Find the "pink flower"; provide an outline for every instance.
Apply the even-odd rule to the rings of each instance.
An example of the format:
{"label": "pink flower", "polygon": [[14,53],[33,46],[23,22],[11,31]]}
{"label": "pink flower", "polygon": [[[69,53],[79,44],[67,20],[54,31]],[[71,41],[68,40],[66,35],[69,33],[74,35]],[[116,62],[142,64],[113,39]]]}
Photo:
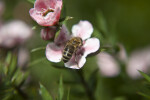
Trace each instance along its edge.
{"label": "pink flower", "polygon": [[[90,38],[93,31],[93,28],[90,22],[86,21],[80,21],[79,24],[74,25],[72,28],[72,36],[70,37],[79,37],[81,38],[83,42],[83,46],[77,50],[76,55],[75,57],[74,53],[70,60],[66,63],[65,62],[65,67],[76,69],[80,69],[84,65],[86,61],[86,57],[88,54],[96,52],[99,49],[100,45],[100,41],[96,38]],[[49,43],[46,48],[46,56],[49,61],[54,62],[60,62],[62,58],[62,55],[65,44],[69,39],[70,38],[68,34],[65,33],[67,32],[60,32],[59,36],[58,37],[54,42],[55,43]],[[61,31],[66,30],[63,26]],[[76,62],[75,60],[76,58]]]}
{"label": "pink flower", "polygon": [[62,51],[64,47],[64,45],[67,41],[69,38],[69,36],[67,28],[63,25],[61,30],[60,31],[59,35],[57,37],[54,41],[54,43],[49,43],[46,48],[46,56],[49,61],[54,62],[60,62],[62,57]]}
{"label": "pink flower", "polygon": [[52,39],[55,35],[56,31],[56,27],[54,26],[48,26],[50,27],[46,27],[42,29],[41,30],[41,38],[44,40],[48,40]]}
{"label": "pink flower", "polygon": [[140,74],[138,71],[138,70],[142,71],[146,73],[147,72],[149,72],[150,68],[150,47],[148,47],[144,49],[141,49],[133,51],[133,53],[131,53],[131,57],[130,55],[127,65],[127,69],[126,69],[128,74],[130,77],[135,79],[142,76]]}
{"label": "pink flower", "polygon": [[119,50],[116,56],[119,60],[120,61],[125,64],[127,63],[127,59],[128,59],[126,51],[123,45],[119,43],[118,46]]}
{"label": "pink flower", "polygon": [[18,54],[18,61],[17,59],[18,66],[22,68],[23,69],[25,69],[27,65],[30,58],[29,55],[29,51],[25,48],[20,48]]}
{"label": "pink flower", "polygon": [[40,25],[43,26],[52,26],[56,24],[57,24],[57,23],[59,20],[61,12],[62,6],[62,0],[36,0],[34,6],[34,8],[31,8],[29,12],[31,17]]}
{"label": "pink flower", "polygon": [[106,52],[101,52],[101,53],[97,55],[97,61],[98,59],[97,63],[99,67],[101,74],[108,77],[113,77],[117,76],[120,72],[120,65],[118,61],[119,61],[124,64],[126,64],[127,60],[127,56],[126,51],[123,45],[119,43],[118,46],[119,51],[113,56],[110,54]]}
{"label": "pink flower", "polygon": [[120,72],[119,64],[118,63],[114,58],[114,57],[110,55],[111,54],[104,52],[102,52],[98,54],[97,57],[98,61],[96,62],[98,63],[101,74],[105,76],[112,77],[117,76]]}
{"label": "pink flower", "polygon": [[15,20],[17,21],[14,21],[7,23],[2,26],[1,25],[0,32],[0,47],[8,48],[12,48],[16,46],[25,42],[32,34],[32,30],[28,25],[21,21]]}

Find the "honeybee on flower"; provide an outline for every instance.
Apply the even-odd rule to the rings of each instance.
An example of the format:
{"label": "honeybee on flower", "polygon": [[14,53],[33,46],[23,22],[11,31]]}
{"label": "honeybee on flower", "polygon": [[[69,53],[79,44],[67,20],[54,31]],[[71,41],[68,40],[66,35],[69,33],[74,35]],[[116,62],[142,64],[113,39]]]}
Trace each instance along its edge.
{"label": "honeybee on flower", "polygon": [[[93,31],[93,28],[91,23],[87,21],[80,21],[80,22],[72,27],[72,33],[71,37],[68,33],[68,32],[67,28],[63,25],[58,37],[54,40],[54,43],[49,43],[46,48],[46,56],[49,61],[54,62],[56,63],[61,61],[63,58],[65,66],[66,67],[75,69],[79,69],[82,68],[86,61],[86,57],[88,54],[96,52],[99,48],[100,47],[100,43],[99,39],[95,38],[90,38]],[[66,50],[68,55],[70,51],[70,48],[71,48],[75,48],[73,50],[72,56],[65,59],[64,55],[66,55]],[[72,46],[72,44],[76,44],[76,47]],[[68,47],[68,43],[69,45],[69,50]],[[71,47],[70,47],[70,43],[71,45]],[[75,40],[77,41],[74,41]],[[71,40],[71,43],[70,42]]]}

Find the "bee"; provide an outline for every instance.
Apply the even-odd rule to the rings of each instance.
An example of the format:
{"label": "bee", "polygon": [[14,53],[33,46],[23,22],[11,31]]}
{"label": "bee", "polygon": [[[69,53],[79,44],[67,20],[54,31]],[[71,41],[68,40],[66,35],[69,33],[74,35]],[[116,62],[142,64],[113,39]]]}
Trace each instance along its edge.
{"label": "bee", "polygon": [[[72,38],[68,41],[67,42],[65,46],[63,51],[63,55],[62,59],[64,63],[68,62],[71,58],[73,55],[74,53],[76,57],[76,52],[83,44],[83,42],[81,38],[79,37],[74,37]],[[76,60],[76,59],[75,58],[75,60]]]}

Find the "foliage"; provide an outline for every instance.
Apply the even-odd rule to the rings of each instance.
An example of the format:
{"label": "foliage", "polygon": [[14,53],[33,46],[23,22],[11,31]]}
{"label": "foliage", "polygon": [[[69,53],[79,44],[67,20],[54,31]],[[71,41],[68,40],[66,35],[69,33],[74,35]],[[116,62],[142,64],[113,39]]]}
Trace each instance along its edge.
{"label": "foliage", "polygon": [[[44,28],[33,21],[29,16],[29,9],[34,6],[35,0],[17,0],[11,1],[7,0],[3,0],[5,7],[4,13],[1,17],[1,11],[0,14],[0,27],[2,26],[1,22],[7,22],[10,20],[19,19],[23,20],[28,23],[34,28],[31,29],[35,32],[32,38],[27,41],[23,44],[12,48],[2,48],[0,45],[0,100],[150,100],[150,87],[149,64],[147,69],[138,69],[138,77],[131,77],[127,69],[129,60],[133,50],[139,48],[143,48],[149,44],[149,39],[150,35],[149,26],[150,19],[149,18],[150,1],[116,1],[94,0],[95,1],[87,0],[65,0],[63,6],[61,16],[58,23],[57,27],[57,31],[54,38],[48,41],[43,41],[40,36],[40,30]],[[78,70],[66,68],[63,62],[56,63],[48,61],[45,56],[45,52],[46,46],[49,42],[53,42],[57,37],[60,33],[61,26],[64,24],[67,26],[69,32],[71,35],[71,27],[80,20],[89,20],[93,24],[94,30],[92,37],[95,37],[99,39],[101,43],[98,51],[89,55],[86,60],[86,63],[83,68]],[[119,73],[115,76],[108,76],[99,68],[102,67],[98,65],[98,55],[103,52],[110,54],[114,58],[117,63],[119,67]],[[30,59],[29,57],[23,66],[18,66],[19,56],[19,51],[21,47],[25,47],[29,52]],[[127,61],[122,61],[118,56],[121,50],[119,45],[122,44],[126,51]],[[106,69],[109,75],[114,69]],[[144,64],[140,67],[144,68]],[[106,65],[110,65],[107,62]]]}

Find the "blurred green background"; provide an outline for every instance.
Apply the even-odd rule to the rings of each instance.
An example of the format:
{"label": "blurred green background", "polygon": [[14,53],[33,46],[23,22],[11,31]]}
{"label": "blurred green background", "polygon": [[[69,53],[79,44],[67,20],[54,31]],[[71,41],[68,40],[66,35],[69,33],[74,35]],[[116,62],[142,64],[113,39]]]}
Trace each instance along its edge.
{"label": "blurred green background", "polygon": [[[102,47],[108,43],[112,44],[121,43],[125,46],[128,54],[135,49],[144,47],[149,45],[150,33],[150,0],[64,0],[64,6],[66,10],[66,15],[74,17],[74,19],[69,21],[67,25],[70,30],[73,24],[77,24],[81,20],[89,20],[97,31],[102,34],[102,38],[101,45]],[[48,61],[45,57],[45,50],[41,50],[40,52],[38,51],[31,54],[31,61],[33,65],[29,67],[29,71],[30,71],[33,83],[32,86],[37,86],[39,81],[44,84],[51,94],[55,96],[58,90],[58,84],[59,78],[62,73],[65,86],[64,84],[66,93],[64,94],[67,95],[68,88],[70,88],[70,100],[87,100],[87,96],[84,93],[84,88],[80,85],[75,83],[79,80],[77,76],[74,72],[74,70],[61,69],[53,67],[55,64]],[[127,76],[123,68],[121,74],[116,77],[112,78],[103,77],[99,74],[96,74],[96,81],[100,85],[97,85],[95,94],[99,100],[148,100],[143,97],[137,94],[137,92],[143,89],[141,83],[142,85],[144,81],[141,79],[137,80],[133,80],[128,77]],[[5,3],[5,12],[3,16],[4,21],[8,21],[14,19],[19,19],[23,20],[32,26],[37,26],[35,33],[31,40],[25,45],[31,50],[38,47],[42,47],[46,46],[48,42],[43,41],[40,37],[40,29],[43,27],[39,27],[30,17],[29,12],[29,8],[33,8],[33,4],[25,0],[3,0]],[[98,67],[96,63],[96,57],[91,57],[87,59],[85,67],[83,68],[85,77],[87,81],[89,81],[92,73]],[[36,58],[40,62],[34,62]],[[39,99],[37,96],[34,100]],[[58,64],[61,65],[63,64]],[[90,83],[93,84],[95,83]]]}
{"label": "blurred green background", "polygon": [[[66,15],[74,17],[74,19],[70,21],[68,27],[70,27],[71,28],[73,24],[75,24],[80,20],[89,20],[96,28],[100,29],[99,23],[98,16],[97,16],[99,12],[102,13],[106,21],[107,26],[108,30],[108,34],[113,34],[118,41],[124,44],[127,49],[131,51],[132,50],[136,48],[145,46],[149,45],[150,29],[149,31],[150,15],[149,11],[150,9],[150,1],[148,0],[131,0],[133,1],[127,0],[64,0],[64,4],[66,12]],[[33,7],[33,4],[30,3],[26,0],[14,0],[12,1],[8,0],[4,0],[6,3],[6,8],[4,16],[4,18],[8,20],[13,18],[22,19],[31,24],[34,21],[30,18],[29,13],[28,14],[29,9]],[[116,32],[111,32],[114,31]]]}

